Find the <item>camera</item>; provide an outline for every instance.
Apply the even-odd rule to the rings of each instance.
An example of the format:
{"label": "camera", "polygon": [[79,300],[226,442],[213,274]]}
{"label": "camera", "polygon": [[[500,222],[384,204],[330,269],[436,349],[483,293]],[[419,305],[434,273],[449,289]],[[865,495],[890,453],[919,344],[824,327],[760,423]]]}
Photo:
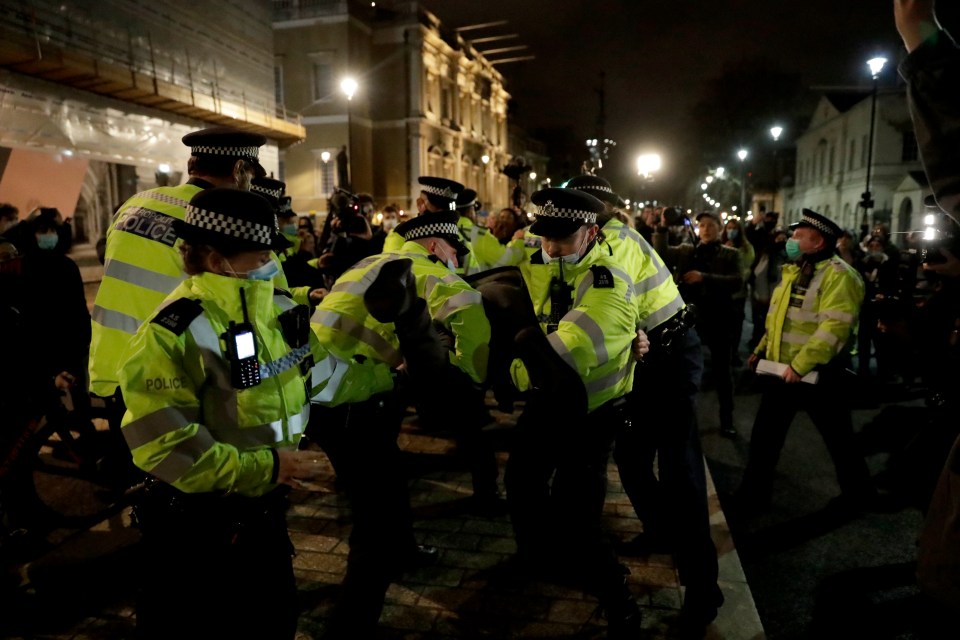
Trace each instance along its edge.
{"label": "camera", "polygon": [[366,225],[363,219],[360,199],[357,195],[338,187],[334,192],[329,201],[329,208],[339,221],[339,232],[343,234],[356,233],[363,233],[366,229]]}
{"label": "camera", "polygon": [[932,197],[928,197],[924,203],[924,229],[921,243],[921,263],[938,264],[945,262],[946,257],[941,250],[944,249],[960,258],[960,227],[955,219],[950,216],[938,207]]}

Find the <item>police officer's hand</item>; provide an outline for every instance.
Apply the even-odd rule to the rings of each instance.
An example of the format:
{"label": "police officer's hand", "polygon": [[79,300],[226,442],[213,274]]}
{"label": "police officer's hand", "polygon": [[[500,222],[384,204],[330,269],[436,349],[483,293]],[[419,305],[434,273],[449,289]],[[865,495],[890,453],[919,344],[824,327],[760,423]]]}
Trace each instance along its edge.
{"label": "police officer's hand", "polygon": [[638,329],[637,334],[632,344],[632,353],[634,360],[639,362],[643,360],[644,355],[649,352],[650,347],[650,343],[646,334],[642,330]]}
{"label": "police officer's hand", "polygon": [[512,238],[514,240],[523,239],[525,236],[525,231],[524,229],[520,229],[516,231],[515,231]]}
{"label": "police officer's hand", "polygon": [[793,370],[789,365],[785,370],[782,376],[783,380],[789,384],[798,383],[802,381],[802,377]]}
{"label": "police officer's hand", "polygon": [[327,468],[324,462],[324,455],[318,451],[299,451],[277,450],[280,466],[277,476],[277,483],[285,484],[295,488],[304,488],[304,481],[316,478],[325,472]]}
{"label": "police officer's hand", "polygon": [[328,293],[328,289],[320,287],[310,290],[308,295],[309,299],[312,304],[319,304],[324,298]]}
{"label": "police officer's hand", "polygon": [[748,358],[747,365],[751,371],[756,371],[758,364],[760,360],[760,356],[752,352]]}

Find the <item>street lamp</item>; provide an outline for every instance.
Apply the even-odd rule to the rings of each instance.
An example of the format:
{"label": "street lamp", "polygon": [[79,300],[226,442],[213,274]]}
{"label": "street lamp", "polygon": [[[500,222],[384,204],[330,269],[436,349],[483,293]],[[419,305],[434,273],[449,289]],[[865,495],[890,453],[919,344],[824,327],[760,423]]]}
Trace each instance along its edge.
{"label": "street lamp", "polygon": [[347,98],[347,114],[348,118],[347,125],[347,175],[348,189],[352,190],[352,163],[353,155],[352,151],[351,112],[351,107],[352,99],[358,88],[358,82],[352,77],[348,76],[343,78],[340,84],[341,90]]}
{"label": "street lamp", "polygon": [[745,175],[744,162],[748,155],[748,151],[742,147],[736,154],[740,161],[740,175],[741,189],[740,206],[741,210],[746,210],[746,196]]}
{"label": "street lamp", "polygon": [[866,61],[872,76],[873,83],[871,95],[871,115],[868,148],[866,179],[866,184],[860,205],[863,209],[862,225],[868,225],[868,211],[873,208],[874,202],[872,198],[870,181],[871,177],[873,147],[875,134],[875,118],[879,76],[888,59],[881,57],[876,57]]}
{"label": "street lamp", "polygon": [[779,187],[779,169],[777,161],[777,157],[778,147],[777,143],[784,128],[778,125],[774,125],[769,131],[773,141],[773,191],[771,199],[770,211],[776,210],[776,198]]}
{"label": "street lamp", "polygon": [[642,180],[640,186],[641,192],[639,200],[645,200],[647,183],[653,181],[653,173],[660,169],[662,165],[662,160],[660,155],[655,153],[646,153],[638,156],[636,160],[637,171]]}

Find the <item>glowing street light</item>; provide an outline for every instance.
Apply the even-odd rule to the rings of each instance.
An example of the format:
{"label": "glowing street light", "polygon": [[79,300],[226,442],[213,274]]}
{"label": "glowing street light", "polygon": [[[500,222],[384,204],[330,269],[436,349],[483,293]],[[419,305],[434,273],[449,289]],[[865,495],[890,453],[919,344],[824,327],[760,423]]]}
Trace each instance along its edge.
{"label": "glowing street light", "polygon": [[351,130],[352,126],[351,107],[352,99],[358,88],[358,83],[353,77],[347,76],[342,79],[340,83],[340,89],[347,98],[347,153],[348,165],[347,169],[348,175],[348,185],[340,185],[352,190],[352,180],[353,176],[352,169],[352,161],[353,157],[352,148],[352,134]]}
{"label": "glowing street light", "polygon": [[481,162],[482,160],[483,164],[488,164],[490,160],[490,156],[484,153],[481,157]]}
{"label": "glowing street light", "polygon": [[783,131],[783,127],[778,126],[774,126],[770,128],[770,132],[771,136],[776,143]]}
{"label": "glowing street light", "polygon": [[881,57],[876,57],[866,61],[872,76],[873,84],[871,99],[871,112],[865,189],[860,205],[863,209],[862,223],[866,224],[869,210],[873,208],[874,204],[871,192],[870,185],[873,149],[875,133],[875,121],[878,86],[879,75],[888,59]]}
{"label": "glowing street light", "polygon": [[343,79],[340,84],[341,91],[346,95],[348,101],[353,99],[352,98],[355,94],[358,88],[358,82],[353,78],[348,76]]}
{"label": "glowing street light", "polygon": [[747,149],[742,148],[736,153],[740,161],[740,174],[741,190],[740,205],[741,209],[746,209],[746,192],[745,173],[744,162],[748,155]]}
{"label": "glowing street light", "polygon": [[660,169],[662,165],[661,156],[658,154],[652,153],[638,156],[636,161],[637,165],[638,175],[639,175],[645,178],[650,178],[652,174]]}
{"label": "glowing street light", "polygon": [[329,151],[322,151],[320,155],[322,162],[326,163],[330,161],[331,155]]}

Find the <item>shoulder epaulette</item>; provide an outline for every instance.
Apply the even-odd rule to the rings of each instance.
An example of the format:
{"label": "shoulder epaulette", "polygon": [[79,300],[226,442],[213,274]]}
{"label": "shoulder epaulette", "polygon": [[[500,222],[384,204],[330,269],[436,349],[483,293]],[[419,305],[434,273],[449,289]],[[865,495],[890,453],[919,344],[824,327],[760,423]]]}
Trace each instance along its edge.
{"label": "shoulder epaulette", "polygon": [[589,268],[593,274],[594,279],[593,283],[593,287],[598,288],[614,288],[614,278],[610,269],[601,265],[594,265]]}
{"label": "shoulder epaulette", "polygon": [[151,322],[162,326],[176,335],[180,335],[184,332],[194,319],[202,313],[202,305],[198,300],[187,298],[180,298],[170,303],[161,309],[154,317]]}

